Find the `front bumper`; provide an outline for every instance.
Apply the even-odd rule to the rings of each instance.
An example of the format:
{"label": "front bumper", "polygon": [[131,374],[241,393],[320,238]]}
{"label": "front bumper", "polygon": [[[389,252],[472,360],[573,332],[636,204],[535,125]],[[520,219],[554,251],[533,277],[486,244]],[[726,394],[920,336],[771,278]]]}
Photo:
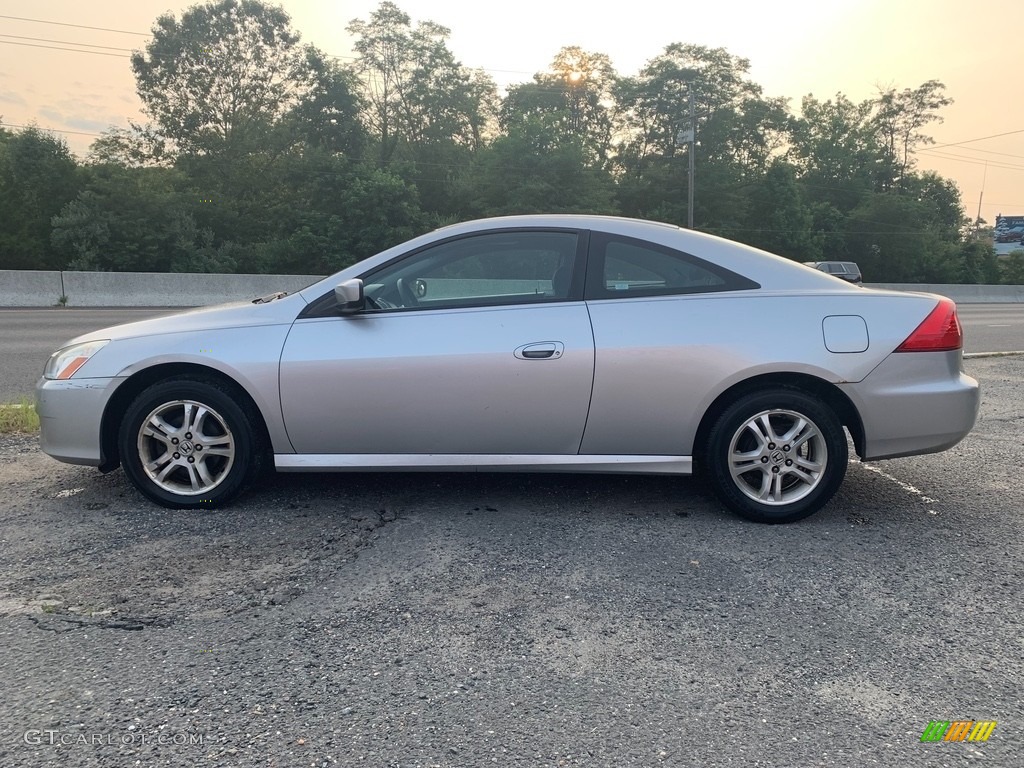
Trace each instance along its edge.
{"label": "front bumper", "polygon": [[938,452],[953,447],[968,434],[975,424],[980,403],[980,389],[977,381],[963,372],[961,351],[892,353],[861,382],[839,385],[859,410],[864,430],[864,461]]}
{"label": "front bumper", "polygon": [[103,414],[110,396],[125,379],[119,378],[90,378],[61,380],[39,379],[35,391],[37,412],[40,418],[40,444],[43,451],[57,460],[67,463],[99,467],[103,460],[101,446],[101,425]]}

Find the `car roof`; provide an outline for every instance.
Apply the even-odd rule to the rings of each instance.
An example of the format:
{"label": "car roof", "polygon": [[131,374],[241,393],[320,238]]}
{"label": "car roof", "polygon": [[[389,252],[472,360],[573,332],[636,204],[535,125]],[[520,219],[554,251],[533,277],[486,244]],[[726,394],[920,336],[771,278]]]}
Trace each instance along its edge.
{"label": "car roof", "polygon": [[682,228],[674,224],[622,217],[584,214],[529,214],[480,219],[449,225],[425,234],[370,257],[303,290],[304,299],[311,300],[340,281],[349,279],[405,253],[457,236],[493,230],[531,228],[567,228],[596,231],[644,240],[678,250],[720,265],[759,283],[763,288],[771,290],[844,290],[843,285],[833,277],[793,260],[711,234]]}

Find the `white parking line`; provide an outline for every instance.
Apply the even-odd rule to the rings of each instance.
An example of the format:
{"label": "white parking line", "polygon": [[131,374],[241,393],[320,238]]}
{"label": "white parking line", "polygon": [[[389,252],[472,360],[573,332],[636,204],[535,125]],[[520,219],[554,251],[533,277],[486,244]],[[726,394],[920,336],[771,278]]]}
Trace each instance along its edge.
{"label": "white parking line", "polygon": [[1024,355],[1024,351],[1020,350],[1016,351],[992,352],[966,353],[963,354],[964,359],[970,359],[990,357],[1000,357]]}
{"label": "white parking line", "polygon": [[[919,498],[926,505],[932,505],[937,501],[927,496],[919,489],[914,486],[899,479],[873,465],[864,463],[857,461],[851,461],[851,463],[857,463],[865,469],[882,476],[891,481],[907,492],[912,494]],[[932,515],[936,515],[940,514],[936,510],[929,508],[928,513]]]}

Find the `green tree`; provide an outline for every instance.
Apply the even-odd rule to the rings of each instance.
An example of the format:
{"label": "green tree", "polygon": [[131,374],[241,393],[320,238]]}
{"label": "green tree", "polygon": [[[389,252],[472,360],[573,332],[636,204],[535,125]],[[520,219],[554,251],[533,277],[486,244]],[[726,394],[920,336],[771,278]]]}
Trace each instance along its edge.
{"label": "green tree", "polygon": [[828,202],[815,202],[810,204],[812,219],[812,231],[820,243],[820,260],[850,260],[850,246],[846,216],[832,204]]}
{"label": "green tree", "polygon": [[943,121],[938,111],[953,101],[944,95],[945,86],[937,80],[929,80],[916,88],[899,91],[892,87],[881,90],[874,103],[875,110],[872,122],[882,153],[878,177],[880,188],[886,190],[902,187],[905,179],[914,166],[913,152],[920,146],[934,143],[933,139],[921,130],[929,124]]}
{"label": "green tree", "polygon": [[1024,285],[1024,250],[1014,250],[1007,256],[1005,260],[1000,266],[1001,271],[1002,283],[1008,285],[1015,285],[1019,286]]}
{"label": "green tree", "polygon": [[364,82],[366,103],[365,118],[378,149],[379,163],[384,165],[408,155],[398,151],[403,147],[445,141],[477,148],[482,143],[496,98],[495,84],[482,70],[470,71],[457,62],[447,45],[448,29],[431,21],[420,22],[414,27],[409,16],[393,3],[386,0],[370,16],[369,21],[353,20],[346,29],[354,36],[357,59],[351,68]]}
{"label": "green tree", "polygon": [[1000,280],[1000,274],[998,258],[992,245],[979,240],[968,240],[959,247],[959,261],[957,282],[971,284],[979,283],[984,284],[998,284]]}
{"label": "green tree", "polygon": [[[219,0],[190,8],[178,20],[168,13],[157,20],[151,42],[131,59],[138,90],[152,123],[106,134],[93,145],[91,155],[97,182],[65,215],[54,237],[83,267],[133,269],[276,271],[293,267],[305,272],[283,245],[304,232],[321,243],[330,235],[329,220],[316,217],[316,209],[339,201],[312,199],[310,178],[334,177],[357,162],[368,140],[360,119],[363,106],[356,77],[313,47],[302,44],[283,10],[256,0]],[[116,257],[102,254],[100,236],[121,249]],[[166,205],[166,221],[154,221],[155,211]],[[163,171],[167,173],[125,174],[124,169]],[[86,227],[85,213],[95,216],[97,227]],[[308,210],[312,221],[302,221],[295,211]],[[134,197],[124,202],[125,190]]]}
{"label": "green tree", "polygon": [[50,219],[79,192],[80,180],[77,165],[65,141],[32,126],[15,133],[4,131],[0,134],[0,269],[59,269],[63,267],[61,255],[52,248],[50,242]]}
{"label": "green tree", "polygon": [[180,173],[161,168],[125,168],[109,165],[92,168],[86,189],[53,219],[52,243],[69,269],[154,272],[171,271],[207,272],[232,272],[235,267],[234,260],[214,243],[213,232],[198,225],[194,215],[192,198],[182,189],[186,184]]}
{"label": "green tree", "polygon": [[222,155],[234,159],[267,144],[272,128],[316,89],[319,73],[330,72],[320,52],[300,44],[300,36],[291,29],[288,15],[280,8],[255,0],[219,0],[185,10],[179,23],[173,14],[160,15],[153,28],[153,36],[144,51],[133,54],[131,64],[145,113],[154,121],[156,133],[173,144],[173,149],[182,154]]}
{"label": "green tree", "polygon": [[963,204],[959,189],[953,181],[930,171],[919,174],[912,172],[905,175],[902,182],[902,193],[929,205],[934,213],[933,219],[937,233],[945,242],[960,243],[970,232],[970,222]]}
{"label": "green tree", "polygon": [[246,208],[237,201],[224,202],[198,190],[186,169],[128,168],[110,164],[90,167],[88,187],[54,219],[53,244],[72,268],[85,270],[326,274],[422,232],[424,225],[415,190],[392,173],[348,161],[345,157],[321,148],[286,154],[259,183],[271,192]]}
{"label": "green tree", "polygon": [[814,218],[812,210],[804,201],[796,179],[795,168],[782,161],[773,164],[762,182],[751,192],[747,228],[741,239],[745,242],[771,252],[800,261],[821,261],[822,236],[813,231]]}
{"label": "green tree", "polygon": [[620,112],[624,136],[622,155],[627,169],[642,172],[647,158],[672,156],[681,148],[680,129],[689,127],[688,100],[691,89],[694,97],[698,142],[707,124],[724,108],[740,104],[744,97],[759,97],[762,89],[747,78],[750,61],[730,54],[724,49],[678,43],[673,43],[666,47],[663,53],[649,61],[636,77],[620,79],[615,90]]}
{"label": "green tree", "polygon": [[689,97],[694,100],[695,156],[695,223],[698,228],[738,237],[746,228],[750,188],[760,181],[787,141],[790,120],[784,99],[764,99],[759,86],[748,79],[749,61],[729,54],[725,49],[674,43],[647,64],[636,77],[620,79],[616,91],[622,141],[617,159],[619,170],[619,199],[624,213],[681,223],[687,220],[688,159]]}
{"label": "green tree", "polygon": [[416,190],[392,171],[378,168],[375,163],[352,163],[344,157],[322,151],[291,155],[285,168],[291,197],[280,199],[266,210],[267,218],[275,223],[274,230],[263,235],[252,256],[251,270],[309,274],[324,274],[335,271],[421,233],[427,228]]}
{"label": "green tree", "polygon": [[890,192],[872,194],[851,213],[847,220],[848,231],[849,257],[858,262],[868,281],[883,282],[925,282],[946,283],[955,281],[957,269],[957,245],[944,241],[936,226],[934,206],[925,201]]}
{"label": "green tree", "polygon": [[355,159],[361,158],[365,150],[368,136],[361,119],[364,103],[357,78],[351,72],[312,49],[307,49],[307,65],[311,78],[308,90],[277,124],[278,138],[271,144],[278,147],[300,145],[304,147],[314,147]]}
{"label": "green tree", "polygon": [[532,82],[511,87],[500,109],[499,123],[505,133],[523,132],[528,124],[539,122],[545,126],[545,132],[556,143],[565,142],[578,143],[586,150],[588,162],[606,167],[610,159],[615,121],[614,89],[618,78],[607,55],[588,52],[577,46],[561,48],[553,60],[548,71],[536,74]]}
{"label": "green tree", "polygon": [[873,104],[869,101],[856,104],[840,93],[833,100],[821,101],[810,95],[804,97],[801,104],[801,115],[793,120],[788,159],[796,165],[801,185],[816,201],[829,203],[841,212],[848,212],[858,205],[874,187],[874,175],[881,153],[871,121]]}
{"label": "green tree", "polygon": [[497,104],[497,90],[493,79],[482,70],[471,70],[458,63],[448,46],[449,29],[428,20],[413,25],[411,18],[392,2],[384,2],[365,20],[354,19],[347,28],[355,38],[356,59],[351,68],[363,84],[364,105],[363,118],[370,135],[370,143],[380,167],[391,169],[418,189],[423,206],[435,220],[462,217],[457,196],[463,175],[469,171],[474,153],[483,146],[491,132]]}
{"label": "green tree", "polygon": [[510,135],[499,138],[478,154],[474,172],[466,181],[465,197],[472,213],[479,215],[502,215],[524,213],[615,213],[614,182],[608,171],[587,164],[587,151],[580,140],[573,142],[553,139],[548,126],[539,121],[531,121]]}
{"label": "green tree", "polygon": [[129,129],[115,127],[105,132],[91,144],[88,155],[88,161],[95,164],[112,164],[124,167],[133,167],[156,166],[169,167],[174,159],[168,145],[168,140],[156,132],[152,125],[141,125],[129,120]]}

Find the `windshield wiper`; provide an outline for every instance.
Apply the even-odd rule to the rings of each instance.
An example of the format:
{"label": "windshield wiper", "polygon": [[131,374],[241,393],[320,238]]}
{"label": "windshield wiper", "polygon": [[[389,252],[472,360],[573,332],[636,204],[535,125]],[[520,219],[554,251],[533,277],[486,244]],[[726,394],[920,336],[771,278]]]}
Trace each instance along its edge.
{"label": "windshield wiper", "polygon": [[283,291],[279,291],[264,297],[257,298],[252,300],[252,303],[257,304],[269,303],[274,300],[282,298],[288,295],[288,293]]}

